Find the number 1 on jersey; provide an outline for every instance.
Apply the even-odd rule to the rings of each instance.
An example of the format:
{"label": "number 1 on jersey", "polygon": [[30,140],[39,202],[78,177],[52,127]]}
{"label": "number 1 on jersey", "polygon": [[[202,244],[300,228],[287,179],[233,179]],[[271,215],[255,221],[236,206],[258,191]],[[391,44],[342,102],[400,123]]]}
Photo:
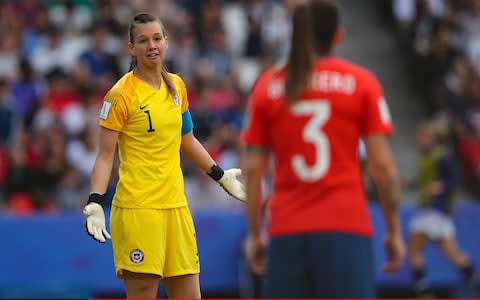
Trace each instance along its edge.
{"label": "number 1 on jersey", "polygon": [[315,150],[315,162],[312,166],[307,165],[305,158],[301,154],[297,154],[292,157],[292,166],[294,171],[299,178],[306,182],[312,182],[318,180],[324,176],[328,170],[330,165],[330,146],[328,138],[322,130],[322,128],[328,120],[331,112],[329,102],[320,100],[321,101],[311,100],[307,101],[300,101],[294,105],[292,111],[294,115],[300,116],[311,115],[311,119],[307,123],[302,132],[302,138],[305,142],[314,144]]}
{"label": "number 1 on jersey", "polygon": [[155,130],[152,126],[152,122],[150,112],[151,111],[147,110],[143,112],[146,114],[147,114],[149,126],[149,130],[148,128],[147,132],[154,132]]}

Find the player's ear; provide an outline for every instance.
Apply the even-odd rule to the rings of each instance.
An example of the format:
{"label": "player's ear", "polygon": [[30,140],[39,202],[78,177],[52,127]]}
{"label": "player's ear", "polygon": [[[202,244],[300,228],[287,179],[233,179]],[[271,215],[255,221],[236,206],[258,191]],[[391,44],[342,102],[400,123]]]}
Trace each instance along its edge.
{"label": "player's ear", "polygon": [[333,41],[333,45],[336,46],[340,44],[343,40],[345,35],[345,32],[343,28],[339,27],[338,27],[335,33]]}
{"label": "player's ear", "polygon": [[135,56],[134,51],[134,44],[130,42],[128,43],[128,47],[129,53],[133,56]]}

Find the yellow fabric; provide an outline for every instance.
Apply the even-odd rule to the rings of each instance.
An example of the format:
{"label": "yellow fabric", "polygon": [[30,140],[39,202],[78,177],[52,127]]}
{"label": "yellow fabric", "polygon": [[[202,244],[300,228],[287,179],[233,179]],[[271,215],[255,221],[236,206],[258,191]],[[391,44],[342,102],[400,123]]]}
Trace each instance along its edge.
{"label": "yellow fabric", "polygon": [[188,108],[187,92],[184,82],[179,76],[169,73],[177,92],[173,95],[169,93],[165,82],[161,82],[161,88],[157,90],[138,78],[130,71],[120,79],[105,96],[104,105],[100,114],[99,124],[104,127],[119,132],[118,149],[120,163],[119,172],[119,179],[112,205],[125,208],[151,208],[156,209],[180,207],[187,204],[184,192],[183,174],[180,168],[180,155],[182,115]]}
{"label": "yellow fabric", "polygon": [[154,274],[164,277],[169,277],[190,274],[196,274],[200,271],[194,225],[188,206],[171,209],[126,209],[113,206],[110,218],[115,268],[118,277],[122,277],[124,270],[133,272]]}
{"label": "yellow fabric", "polygon": [[421,153],[418,157],[417,161],[418,171],[418,182],[420,191],[420,205],[423,207],[430,207],[434,200],[430,194],[428,194],[426,190],[429,185],[435,181],[439,180],[439,175],[440,161],[443,157],[446,151],[441,147],[437,147],[425,153]]}

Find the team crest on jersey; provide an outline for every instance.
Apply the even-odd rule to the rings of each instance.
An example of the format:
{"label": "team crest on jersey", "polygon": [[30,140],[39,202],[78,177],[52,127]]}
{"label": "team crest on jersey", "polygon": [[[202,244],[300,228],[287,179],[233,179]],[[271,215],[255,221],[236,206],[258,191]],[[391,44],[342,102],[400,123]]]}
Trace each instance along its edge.
{"label": "team crest on jersey", "polygon": [[135,264],[139,264],[144,261],[144,256],[143,252],[139,249],[135,249],[130,252],[130,260]]}
{"label": "team crest on jersey", "polygon": [[180,101],[178,95],[179,94],[175,94],[173,97],[173,102],[175,106],[179,106],[180,105]]}

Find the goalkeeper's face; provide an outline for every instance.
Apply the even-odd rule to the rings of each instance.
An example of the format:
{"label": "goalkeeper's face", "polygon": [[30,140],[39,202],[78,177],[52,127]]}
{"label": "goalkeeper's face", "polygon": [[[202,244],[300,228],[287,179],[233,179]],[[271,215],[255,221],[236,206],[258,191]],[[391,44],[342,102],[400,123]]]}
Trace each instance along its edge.
{"label": "goalkeeper's face", "polygon": [[158,65],[163,63],[164,56],[168,46],[168,39],[164,33],[162,26],[157,22],[153,21],[141,24],[137,24],[133,31],[133,42],[129,42],[130,53],[137,58],[138,64],[148,66]]}

